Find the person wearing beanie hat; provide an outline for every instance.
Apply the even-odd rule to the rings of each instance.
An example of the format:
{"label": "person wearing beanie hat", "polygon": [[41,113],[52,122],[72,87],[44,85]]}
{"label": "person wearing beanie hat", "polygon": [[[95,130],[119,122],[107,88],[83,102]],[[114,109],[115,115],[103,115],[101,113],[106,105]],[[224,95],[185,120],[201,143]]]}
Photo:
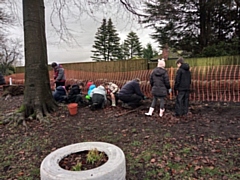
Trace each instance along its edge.
{"label": "person wearing beanie hat", "polygon": [[157,100],[160,99],[160,107],[159,116],[162,117],[165,110],[164,106],[165,104],[165,98],[171,90],[170,85],[169,77],[167,71],[163,68],[165,68],[165,61],[163,60],[158,60],[158,64],[151,74],[150,79],[151,90],[153,97],[153,99],[150,107],[148,113],[145,113],[145,115],[150,116],[152,116],[154,110],[156,105]]}
{"label": "person wearing beanie hat", "polygon": [[164,59],[162,59],[160,60],[159,58],[157,67],[165,68],[165,63]]}
{"label": "person wearing beanie hat", "polygon": [[185,64],[183,58],[180,57],[176,62],[178,69],[176,73],[174,88],[174,91],[176,95],[175,109],[175,113],[174,116],[179,116],[186,115],[188,112],[189,101],[189,97],[191,81],[191,76],[190,67],[186,62]]}

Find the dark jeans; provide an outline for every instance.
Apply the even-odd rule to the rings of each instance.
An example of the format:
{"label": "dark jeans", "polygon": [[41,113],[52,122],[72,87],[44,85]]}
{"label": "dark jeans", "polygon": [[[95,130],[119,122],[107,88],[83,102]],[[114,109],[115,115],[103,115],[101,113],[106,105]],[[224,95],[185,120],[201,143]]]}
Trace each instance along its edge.
{"label": "dark jeans", "polygon": [[156,104],[158,99],[160,99],[160,109],[164,109],[165,101],[165,97],[159,96],[153,96],[153,99],[151,105],[152,108],[155,108]]}
{"label": "dark jeans", "polygon": [[122,103],[126,103],[130,106],[138,106],[140,101],[142,100],[142,97],[138,95],[134,94],[130,95],[119,95],[118,93],[118,98],[122,101],[124,102]]}
{"label": "dark jeans", "polygon": [[178,91],[178,94],[176,98],[175,109],[175,114],[178,115],[184,115],[188,113],[189,99],[189,91]]}
{"label": "dark jeans", "polygon": [[74,95],[68,96],[68,103],[78,103],[78,105],[84,104],[83,103],[83,99],[81,94],[76,94]]}
{"label": "dark jeans", "polygon": [[81,94],[77,94],[79,95],[76,95],[75,103],[82,104],[83,103],[83,99]]}
{"label": "dark jeans", "polygon": [[104,108],[104,106],[105,100],[103,95],[99,94],[93,94],[92,99],[92,105],[94,105],[94,108]]}

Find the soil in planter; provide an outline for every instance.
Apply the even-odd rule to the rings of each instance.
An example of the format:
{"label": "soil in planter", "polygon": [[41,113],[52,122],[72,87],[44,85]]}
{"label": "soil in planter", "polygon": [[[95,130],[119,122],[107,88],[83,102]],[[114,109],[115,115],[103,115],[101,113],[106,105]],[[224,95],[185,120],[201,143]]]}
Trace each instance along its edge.
{"label": "soil in planter", "polygon": [[102,165],[107,162],[108,158],[108,156],[103,152],[98,152],[103,154],[100,160],[93,163],[87,161],[87,155],[89,151],[82,151],[80,152],[73,153],[65,157],[59,162],[59,166],[64,169],[67,170],[75,171],[88,170],[96,168]]}

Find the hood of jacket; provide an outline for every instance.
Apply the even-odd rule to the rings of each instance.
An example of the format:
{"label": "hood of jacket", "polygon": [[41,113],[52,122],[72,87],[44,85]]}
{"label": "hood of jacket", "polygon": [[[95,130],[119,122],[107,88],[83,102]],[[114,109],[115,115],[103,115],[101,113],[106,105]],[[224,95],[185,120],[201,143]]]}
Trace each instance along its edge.
{"label": "hood of jacket", "polygon": [[96,88],[96,85],[92,84],[89,88],[89,90],[94,90],[92,89]]}
{"label": "hood of jacket", "polygon": [[190,67],[189,64],[185,63],[182,63],[180,67],[180,68],[186,70],[184,71],[189,71]]}
{"label": "hood of jacket", "polygon": [[164,74],[165,74],[166,70],[160,67],[158,67],[154,69],[154,73],[156,76],[160,76]]}
{"label": "hood of jacket", "polygon": [[101,85],[97,87],[99,89],[104,91],[106,89]]}

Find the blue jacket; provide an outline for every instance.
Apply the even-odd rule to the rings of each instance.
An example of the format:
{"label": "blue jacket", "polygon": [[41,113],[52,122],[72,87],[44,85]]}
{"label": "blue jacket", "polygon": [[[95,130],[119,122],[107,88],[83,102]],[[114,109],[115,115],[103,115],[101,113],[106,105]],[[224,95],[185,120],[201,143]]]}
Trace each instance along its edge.
{"label": "blue jacket", "polygon": [[90,95],[92,91],[92,90],[96,88],[96,85],[92,84],[89,88],[88,93],[89,97]]}
{"label": "blue jacket", "polygon": [[66,94],[65,87],[61,86],[58,86],[54,92],[53,95],[54,99],[59,102],[63,101],[66,96]]}

